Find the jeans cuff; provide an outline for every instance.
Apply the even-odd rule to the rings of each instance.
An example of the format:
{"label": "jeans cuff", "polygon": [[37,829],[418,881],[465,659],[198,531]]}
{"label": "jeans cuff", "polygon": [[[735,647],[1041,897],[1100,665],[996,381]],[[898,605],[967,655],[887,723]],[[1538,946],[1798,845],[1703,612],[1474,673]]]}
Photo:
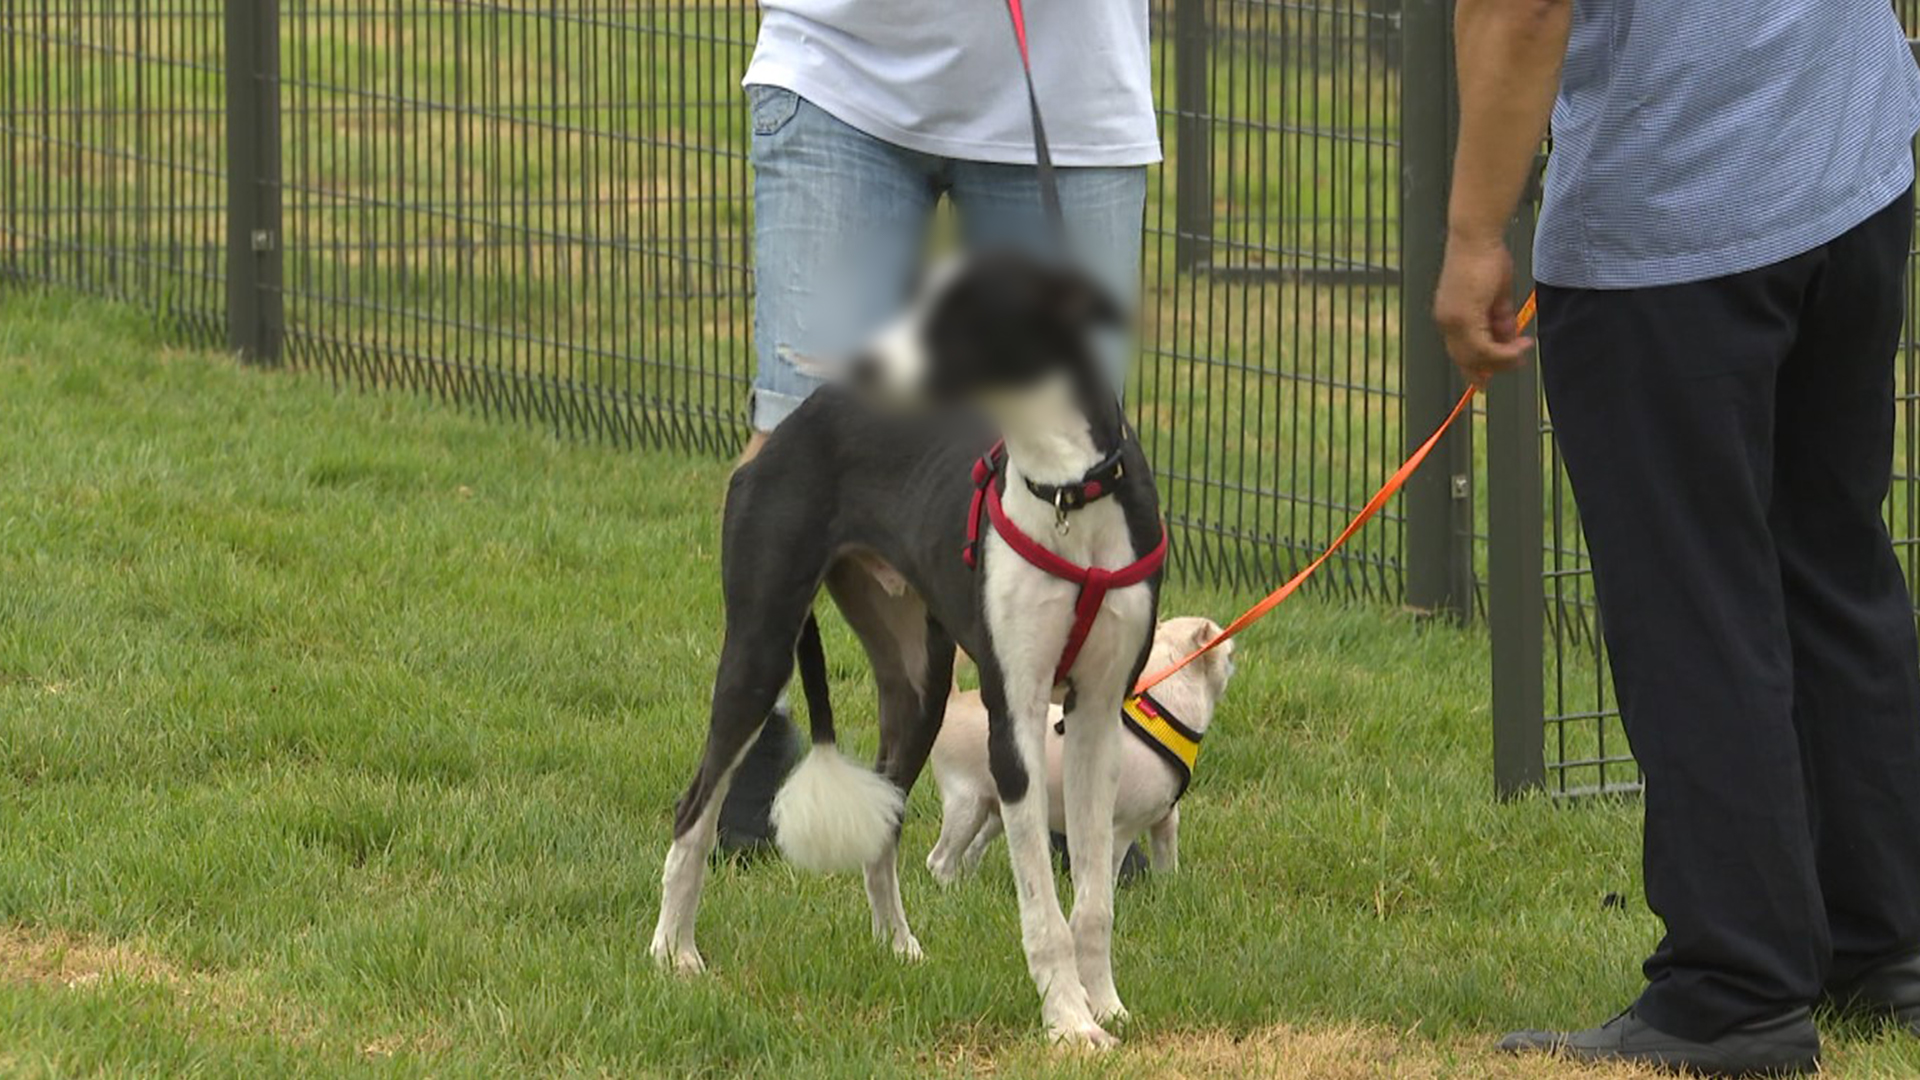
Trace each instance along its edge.
{"label": "jeans cuff", "polygon": [[757,432],[771,432],[803,403],[805,398],[762,388],[755,388],[752,393],[751,424]]}

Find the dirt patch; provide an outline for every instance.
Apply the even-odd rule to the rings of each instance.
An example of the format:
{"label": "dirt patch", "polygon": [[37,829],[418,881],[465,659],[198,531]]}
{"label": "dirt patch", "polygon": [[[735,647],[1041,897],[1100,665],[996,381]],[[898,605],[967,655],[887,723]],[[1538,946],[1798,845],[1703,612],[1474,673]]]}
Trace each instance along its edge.
{"label": "dirt patch", "polygon": [[1320,1028],[1280,1025],[1242,1034],[1208,1030],[1168,1032],[1128,1039],[1120,1050],[1110,1055],[1083,1056],[1029,1045],[1005,1054],[965,1053],[940,1062],[951,1070],[967,1074],[1011,1077],[1166,1078],[1173,1080],[1213,1080],[1217,1078],[1270,1077],[1292,1080],[1602,1080],[1648,1080],[1657,1074],[1642,1069],[1581,1067],[1546,1057],[1513,1057],[1495,1052],[1482,1043],[1438,1043],[1420,1036],[1357,1026]]}
{"label": "dirt patch", "polygon": [[59,930],[0,925],[0,981],[52,985],[79,988],[112,977],[179,987],[187,981],[178,968],[125,943],[112,942]]}
{"label": "dirt patch", "polygon": [[[337,1026],[329,1017],[308,1006],[267,991],[245,973],[186,970],[131,943],[55,929],[0,924],[0,983],[28,984],[82,992],[117,980],[166,987],[181,1010],[183,1026],[264,1034],[293,1045],[311,1048],[324,1045]],[[431,1055],[447,1050],[447,1039],[435,1033],[387,1033],[359,1042],[359,1053],[366,1058],[389,1058],[400,1054]]]}
{"label": "dirt patch", "polygon": [[1452,1046],[1381,1030],[1355,1027],[1312,1029],[1281,1025],[1243,1036],[1207,1032],[1165,1036],[1137,1051],[1154,1075],[1184,1078],[1234,1077],[1252,1075],[1296,1077],[1302,1080],[1368,1080],[1385,1076],[1401,1080],[1435,1080],[1458,1077],[1522,1080],[1551,1077],[1555,1080],[1633,1080],[1656,1075],[1641,1069],[1579,1067],[1543,1057],[1519,1058],[1493,1052],[1481,1045]]}

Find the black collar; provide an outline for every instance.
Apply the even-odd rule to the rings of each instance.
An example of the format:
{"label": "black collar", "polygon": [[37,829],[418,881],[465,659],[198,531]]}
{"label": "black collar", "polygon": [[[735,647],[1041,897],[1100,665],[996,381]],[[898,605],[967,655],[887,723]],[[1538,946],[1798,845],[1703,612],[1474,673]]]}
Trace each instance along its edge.
{"label": "black collar", "polygon": [[1078,510],[1113,493],[1126,476],[1124,461],[1126,445],[1124,441],[1111,454],[1087,471],[1078,482],[1062,485],[1041,484],[1029,479],[1024,480],[1025,487],[1034,496],[1052,507],[1060,514]]}

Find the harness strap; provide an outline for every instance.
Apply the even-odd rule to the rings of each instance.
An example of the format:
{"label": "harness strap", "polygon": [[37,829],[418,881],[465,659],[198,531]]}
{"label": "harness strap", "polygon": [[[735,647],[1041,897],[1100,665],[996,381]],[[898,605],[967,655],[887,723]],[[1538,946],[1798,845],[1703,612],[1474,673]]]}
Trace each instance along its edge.
{"label": "harness strap", "polygon": [[[1056,685],[1065,680],[1085,642],[1109,591],[1142,583],[1159,571],[1167,553],[1168,537],[1164,525],[1156,548],[1127,566],[1116,570],[1082,567],[1067,560],[1032,539],[1013,522],[1005,511],[1000,486],[994,482],[998,461],[982,459],[989,476],[976,490],[975,507],[983,501],[994,529],[1010,547],[1028,563],[1055,577],[1074,583],[1081,588],[1075,606],[1075,619],[1053,677]],[[977,516],[969,528],[970,546],[975,556],[973,565],[977,565],[978,527]],[[983,464],[975,465],[975,475],[978,479]]]}
{"label": "harness strap", "polygon": [[996,442],[993,447],[979,458],[972,467],[972,479],[975,489],[970,501],[967,522],[967,539],[962,553],[963,561],[969,569],[977,569],[984,507],[987,491],[993,484],[1004,449],[1004,442]]}
{"label": "harness strap", "polygon": [[1183,724],[1150,695],[1140,694],[1128,698],[1123,705],[1122,720],[1126,728],[1145,743],[1175,770],[1180,782],[1175,798],[1176,803],[1182,798],[1191,782],[1203,736]]}
{"label": "harness strap", "polygon": [[[1121,718],[1125,730],[1150,748],[1174,770],[1181,782],[1173,801],[1177,803],[1186,793],[1196,766],[1203,734],[1187,727],[1151,695],[1145,693],[1129,697],[1122,705]],[[1064,736],[1068,727],[1063,716],[1053,724],[1056,735]]]}

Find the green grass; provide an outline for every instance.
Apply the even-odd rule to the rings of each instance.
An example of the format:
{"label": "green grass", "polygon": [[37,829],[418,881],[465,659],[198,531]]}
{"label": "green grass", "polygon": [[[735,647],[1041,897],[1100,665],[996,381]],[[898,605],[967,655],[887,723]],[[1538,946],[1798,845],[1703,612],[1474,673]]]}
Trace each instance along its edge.
{"label": "green grass", "polygon": [[[312,377],[265,373],[167,346],[134,311],[8,292],[0,305],[0,946],[0,1071],[8,1075],[904,1075],[1000,1072],[1012,1075],[1568,1075],[1548,1064],[1511,1069],[1481,1049],[1506,1026],[1594,1019],[1627,999],[1657,928],[1638,902],[1635,804],[1495,806],[1490,797],[1485,640],[1386,612],[1299,601],[1246,637],[1238,676],[1187,804],[1184,870],[1122,895],[1118,974],[1137,1016],[1124,1051],[1099,1063],[1057,1057],[1042,1047],[1003,857],[953,892],[939,892],[918,866],[937,829],[930,785],[915,794],[905,839],[907,904],[931,959],[905,969],[869,941],[857,882],[801,877],[777,862],[719,870],[701,920],[712,977],[688,982],[656,973],[645,954],[673,800],[694,763],[718,636],[715,533],[724,468],[705,460],[585,449],[399,396],[340,395]],[[843,628],[829,636],[846,732],[871,747],[872,695]],[[1920,1071],[1920,1047],[1853,1032],[1834,1053],[1843,1076]],[[1174,587],[1167,610],[1226,615],[1238,598]],[[1631,898],[1626,913],[1602,910],[1611,891]]]}

